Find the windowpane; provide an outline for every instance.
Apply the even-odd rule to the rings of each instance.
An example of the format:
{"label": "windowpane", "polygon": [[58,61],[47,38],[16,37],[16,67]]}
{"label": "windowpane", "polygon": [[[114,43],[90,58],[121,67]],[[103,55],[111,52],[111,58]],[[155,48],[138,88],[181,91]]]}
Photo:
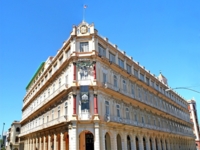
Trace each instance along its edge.
{"label": "windowpane", "polygon": [[109,107],[109,102],[107,101],[105,102],[106,110],[106,115],[109,115],[110,114]]}
{"label": "windowpane", "polygon": [[106,57],[106,50],[105,47],[104,49],[102,45],[98,44],[98,50],[100,55]]}
{"label": "windowpane", "polygon": [[80,52],[88,52],[89,50],[88,42],[81,42],[80,45]]}
{"label": "windowpane", "polygon": [[69,114],[68,113],[68,103],[66,101],[65,106],[65,115]]}
{"label": "windowpane", "polygon": [[117,109],[117,117],[120,117],[120,109],[119,105],[116,105]]}
{"label": "windowpane", "polygon": [[114,75],[114,87],[117,87],[117,77],[118,76]]}
{"label": "windowpane", "polygon": [[124,61],[122,59],[118,58],[118,65],[122,68],[124,68]]}
{"label": "windowpane", "polygon": [[115,55],[110,52],[109,53],[109,61],[116,63],[115,62]]}
{"label": "windowpane", "polygon": [[142,74],[140,74],[140,78],[143,82],[144,80],[144,75]]}
{"label": "windowpane", "polygon": [[130,75],[131,73],[131,66],[127,64],[127,71]]}
{"label": "windowpane", "polygon": [[106,73],[103,73],[103,83],[105,84],[107,81]]}
{"label": "windowpane", "polygon": [[134,74],[138,79],[138,71],[134,69]]}

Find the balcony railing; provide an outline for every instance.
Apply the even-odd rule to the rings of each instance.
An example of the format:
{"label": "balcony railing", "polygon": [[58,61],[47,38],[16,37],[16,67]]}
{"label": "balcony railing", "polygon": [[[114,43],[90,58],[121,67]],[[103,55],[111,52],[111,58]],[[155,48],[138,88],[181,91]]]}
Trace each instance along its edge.
{"label": "balcony railing", "polygon": [[88,112],[81,112],[78,117],[80,121],[81,120],[91,120],[92,119],[92,115]]}
{"label": "balcony railing", "polygon": [[153,130],[157,130],[159,131],[172,133],[177,134],[188,136],[189,136],[193,137],[194,135],[191,130],[191,133],[189,130],[185,130],[184,132],[184,130],[180,131],[179,129],[179,131],[173,128],[171,131],[170,128],[167,128],[159,126],[152,125],[144,123],[143,123],[129,119],[116,116],[106,115],[105,114],[104,121],[109,122],[114,122],[124,124],[130,125],[138,127],[145,128]]}
{"label": "balcony railing", "polygon": [[35,107],[30,109],[32,110],[29,111],[29,112],[24,115],[23,114],[22,121],[25,119],[31,114],[40,108],[49,101],[58,95],[59,93],[68,88],[68,85],[64,84],[63,83],[60,87],[51,94],[48,96]]}
{"label": "balcony railing", "polygon": [[41,124],[33,128],[29,129],[28,130],[21,133],[20,136],[21,136],[31,133],[44,129],[58,124],[64,122],[68,121],[69,118],[65,115],[61,116],[50,121],[43,123],[39,123]]}
{"label": "balcony railing", "polygon": [[108,82],[104,83],[102,83],[103,87],[108,88],[110,89],[118,92],[131,98],[133,98],[139,101],[149,105],[156,108],[157,109],[159,109],[164,112],[176,117],[181,119],[182,120],[189,122],[191,121],[179,115],[173,111],[169,111],[165,109],[167,108],[158,107],[153,103],[152,103],[141,98],[139,99],[133,94],[127,91],[129,90],[125,89],[124,89],[116,86]]}

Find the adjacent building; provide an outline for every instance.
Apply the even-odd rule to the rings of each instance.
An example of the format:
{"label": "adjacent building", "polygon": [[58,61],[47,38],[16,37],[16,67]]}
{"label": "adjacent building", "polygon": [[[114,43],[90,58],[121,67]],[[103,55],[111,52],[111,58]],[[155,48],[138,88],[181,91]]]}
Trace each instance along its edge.
{"label": "adjacent building", "polygon": [[193,150],[196,148],[195,143],[195,137],[192,130],[193,124],[190,120],[187,101],[174,91],[165,91],[168,87],[166,78],[161,74],[157,77],[144,67],[127,55],[125,51],[121,51],[116,45],[110,43],[108,39],[99,35],[93,24],[82,22],[78,26],[74,26],[68,38],[57,52],[55,56],[51,57],[41,64],[26,88],[26,94],[23,101],[20,140],[20,144],[24,146],[24,150],[103,150]]}
{"label": "adjacent building", "polygon": [[19,121],[15,121],[11,124],[11,128],[9,128],[7,135],[7,139],[6,150],[19,150],[19,137],[21,126]]}
{"label": "adjacent building", "polygon": [[190,118],[193,123],[194,127],[193,125],[193,131],[195,135],[196,139],[195,138],[196,144],[196,146],[197,150],[199,150],[200,148],[200,133],[198,119],[196,106],[196,102],[193,98],[192,100],[189,100],[188,103],[188,109],[190,113]]}

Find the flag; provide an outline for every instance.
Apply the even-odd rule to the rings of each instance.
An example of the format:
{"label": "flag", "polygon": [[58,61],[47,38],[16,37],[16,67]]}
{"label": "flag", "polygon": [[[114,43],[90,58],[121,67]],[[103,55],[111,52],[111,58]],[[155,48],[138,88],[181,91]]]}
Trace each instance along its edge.
{"label": "flag", "polygon": [[87,5],[84,5],[84,9],[88,8],[87,7]]}

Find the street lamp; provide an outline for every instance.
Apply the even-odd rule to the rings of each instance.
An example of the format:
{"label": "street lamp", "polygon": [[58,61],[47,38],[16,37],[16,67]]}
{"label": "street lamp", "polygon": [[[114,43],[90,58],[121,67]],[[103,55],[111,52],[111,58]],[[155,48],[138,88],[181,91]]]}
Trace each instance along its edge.
{"label": "street lamp", "polygon": [[167,91],[171,91],[175,89],[184,89],[192,91],[198,93],[200,93],[200,92],[186,87],[177,87],[175,88],[171,88],[165,89],[166,93]]}

